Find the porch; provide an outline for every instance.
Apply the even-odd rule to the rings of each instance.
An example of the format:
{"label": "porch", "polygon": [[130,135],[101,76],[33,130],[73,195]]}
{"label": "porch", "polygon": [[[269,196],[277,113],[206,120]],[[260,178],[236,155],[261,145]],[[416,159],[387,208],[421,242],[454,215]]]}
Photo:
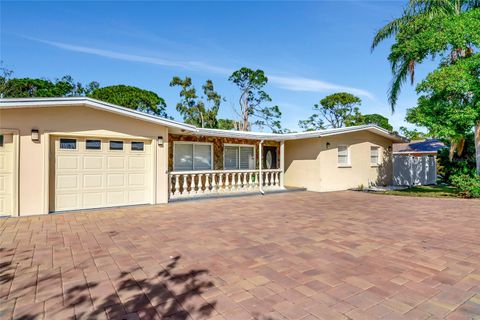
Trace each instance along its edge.
{"label": "porch", "polygon": [[202,136],[187,134],[169,134],[169,165],[169,200],[199,197],[218,196],[257,192],[261,193],[284,190],[284,142],[280,141],[257,139],[253,137],[248,139],[228,136],[219,136],[217,129],[210,137],[204,129]]}

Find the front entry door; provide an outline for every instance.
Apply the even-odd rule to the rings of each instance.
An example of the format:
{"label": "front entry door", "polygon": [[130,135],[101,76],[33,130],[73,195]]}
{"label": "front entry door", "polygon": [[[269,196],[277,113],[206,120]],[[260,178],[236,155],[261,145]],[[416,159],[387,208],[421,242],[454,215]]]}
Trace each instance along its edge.
{"label": "front entry door", "polygon": [[264,146],[263,149],[263,169],[276,169],[278,168],[277,161],[277,147],[273,146]]}

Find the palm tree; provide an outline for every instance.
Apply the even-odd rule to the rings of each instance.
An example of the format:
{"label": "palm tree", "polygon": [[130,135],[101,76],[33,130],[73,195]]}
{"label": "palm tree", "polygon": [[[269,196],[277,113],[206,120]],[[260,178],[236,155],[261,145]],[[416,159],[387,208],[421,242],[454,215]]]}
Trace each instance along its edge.
{"label": "palm tree", "polygon": [[[440,17],[446,17],[460,14],[471,9],[480,7],[480,0],[410,0],[401,17],[397,18],[383,26],[376,34],[372,42],[371,49],[372,51],[383,41],[388,38],[395,37],[402,28],[407,26],[417,28],[420,33],[422,24],[417,24],[417,21],[429,20]],[[393,76],[388,97],[393,113],[402,86],[409,77],[412,85],[414,81],[416,61],[409,58],[410,57],[400,55],[400,56],[389,57]],[[471,50],[453,50],[452,57],[459,57],[471,54]]]}

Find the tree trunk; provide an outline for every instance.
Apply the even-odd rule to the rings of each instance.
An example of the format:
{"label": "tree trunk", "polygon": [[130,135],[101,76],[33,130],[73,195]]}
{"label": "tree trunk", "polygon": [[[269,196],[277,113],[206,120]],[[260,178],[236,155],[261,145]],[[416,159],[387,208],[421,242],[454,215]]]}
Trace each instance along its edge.
{"label": "tree trunk", "polygon": [[476,126],[475,127],[475,145],[476,163],[477,175],[480,175],[480,121],[478,121]]}

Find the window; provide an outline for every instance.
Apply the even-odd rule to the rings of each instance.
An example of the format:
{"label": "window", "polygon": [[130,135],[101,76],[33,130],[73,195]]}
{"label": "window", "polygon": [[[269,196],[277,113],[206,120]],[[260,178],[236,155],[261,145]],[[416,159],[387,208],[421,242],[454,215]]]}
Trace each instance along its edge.
{"label": "window", "polygon": [[123,141],[110,141],[110,150],[123,150]]}
{"label": "window", "polygon": [[4,135],[0,135],[0,147],[3,147],[4,145]]}
{"label": "window", "polygon": [[373,146],[371,148],[371,165],[378,165],[379,163],[379,147]]}
{"label": "window", "polygon": [[194,143],[180,143],[176,142],[178,143],[174,143],[174,170],[180,171],[193,170],[212,170],[212,144]]}
{"label": "window", "polygon": [[242,170],[255,169],[255,154],[253,146],[241,145],[226,145],[224,148],[224,169],[229,170],[236,170],[240,169]]}
{"label": "window", "polygon": [[86,143],[86,149],[89,150],[100,150],[101,148],[101,140],[88,140],[87,138]]}
{"label": "window", "polygon": [[349,165],[349,161],[348,146],[344,145],[339,145],[338,148],[338,164],[342,166],[347,166]]}
{"label": "window", "polygon": [[60,149],[68,149],[72,150],[76,149],[77,141],[76,139],[69,139],[63,138],[61,139],[60,140]]}
{"label": "window", "polygon": [[144,142],[131,142],[131,150],[134,151],[143,151],[144,149]]}

